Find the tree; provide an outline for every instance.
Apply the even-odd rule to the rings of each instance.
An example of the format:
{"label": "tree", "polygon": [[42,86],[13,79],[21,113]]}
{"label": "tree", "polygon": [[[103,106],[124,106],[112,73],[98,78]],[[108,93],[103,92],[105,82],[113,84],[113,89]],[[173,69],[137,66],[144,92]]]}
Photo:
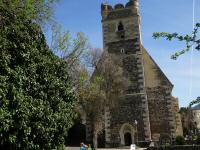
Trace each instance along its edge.
{"label": "tree", "polygon": [[197,23],[195,28],[194,29],[192,33],[192,35],[187,35],[189,34],[182,36],[184,35],[180,35],[177,33],[172,33],[172,34],[165,32],[160,32],[162,33],[157,32],[153,34],[153,36],[155,39],[162,38],[160,37],[165,38],[167,39],[165,40],[173,41],[171,40],[176,39],[182,42],[185,42],[186,44],[186,48],[180,51],[177,51],[173,56],[172,54],[171,58],[176,60],[179,56],[189,51],[190,51],[192,46],[195,46],[195,49],[198,51],[200,51],[200,38],[198,36],[198,31],[200,27],[200,23]]}
{"label": "tree", "polygon": [[125,89],[129,86],[130,82],[126,77],[125,78],[124,71],[122,65],[122,63],[119,58],[114,54],[109,54],[109,53],[105,51],[101,57],[99,64],[98,64],[94,73],[94,75],[97,74],[97,75],[100,74],[103,78],[102,86],[106,94],[106,103],[109,104],[110,104],[110,106],[116,107],[119,105],[121,97],[123,96],[125,91],[123,90]]}
{"label": "tree", "polygon": [[70,70],[71,75],[76,77],[77,71],[84,65],[83,60],[84,62],[85,57],[84,57],[87,52],[89,48],[89,44],[87,39],[83,32],[78,32],[76,38],[72,39],[70,34],[69,31],[62,31],[62,29],[61,25],[53,25],[52,28],[52,34],[51,47],[54,53],[58,55],[67,62],[68,66],[67,69]]}
{"label": "tree", "polygon": [[93,78],[89,85],[87,89],[86,90],[90,93],[85,93],[89,96],[88,97],[86,102],[87,106],[85,109],[87,113],[89,118],[90,118],[92,127],[92,133],[94,148],[97,149],[98,145],[97,138],[98,140],[98,135],[101,134],[104,127],[104,120],[103,115],[104,117],[104,110],[105,98],[105,93],[102,88],[101,85],[103,81],[103,79],[101,76],[97,76]]}
{"label": "tree", "polygon": [[200,102],[200,97],[197,97],[197,99],[192,101],[191,103],[190,101],[189,107],[191,107],[196,104],[199,104]]}
{"label": "tree", "polygon": [[13,12],[15,12],[15,16],[21,17],[25,17],[27,19],[37,23],[37,24],[42,25],[43,25],[51,20],[52,21],[53,21],[52,19],[53,11],[52,7],[54,3],[58,1],[59,0],[0,0],[0,7],[10,10]]}
{"label": "tree", "polygon": [[62,31],[62,27],[59,25],[52,25],[52,36],[51,47],[54,53],[60,56],[62,59],[66,61],[68,65],[67,68],[69,70],[70,74],[73,78],[74,88],[77,93],[79,102],[76,106],[76,110],[80,115],[84,111],[90,119],[92,123],[92,127],[93,141],[94,145],[97,146],[97,138],[98,134],[102,131],[103,127],[103,111],[104,107],[103,106],[105,98],[105,94],[101,86],[103,79],[101,75],[93,77],[91,76],[94,69],[95,69],[98,62],[101,56],[102,52],[100,49],[90,48],[88,41],[84,34],[80,32],[78,33],[76,38],[72,39],[70,35],[69,31]]}
{"label": "tree", "polygon": [[[180,51],[178,51],[174,54],[171,56],[171,60],[172,59],[176,60],[179,56],[191,50],[191,49],[194,45],[195,50],[200,51],[200,37],[198,37],[198,32],[200,27],[200,23],[197,23],[193,31],[192,30],[192,35],[188,35],[182,36],[184,35],[180,35],[177,33],[172,33],[172,34],[164,32],[159,33],[159,32],[154,33],[153,36],[156,39],[162,38],[166,38],[166,40],[172,41],[174,39],[176,39],[182,42],[185,42],[186,44],[186,48]],[[190,107],[195,104],[200,103],[200,98],[198,97],[197,99],[192,101],[189,106]]]}
{"label": "tree", "polygon": [[[93,134],[93,143],[95,148],[99,147],[98,146],[97,139],[99,134],[100,135],[101,134],[104,128],[105,118],[104,119],[105,108],[108,106],[115,107],[119,106],[120,102],[120,99],[124,92],[123,88],[124,89],[130,83],[125,78],[123,73],[123,69],[121,65],[122,63],[117,56],[113,54],[109,54],[109,53],[105,51],[102,54],[102,50],[98,49],[92,49],[89,53],[89,65],[94,71],[92,74],[89,84],[89,88],[90,86],[92,90],[93,95],[88,100],[93,103],[88,103],[89,108],[91,108],[88,113],[92,115],[89,116],[92,122],[93,130],[92,128]],[[91,90],[87,90],[87,91],[91,91]]]}
{"label": "tree", "polygon": [[[25,150],[58,149],[64,142],[64,137],[67,133],[68,129],[72,126],[75,115],[74,109],[77,98],[76,97],[70,77],[66,68],[68,64],[57,56],[49,49],[44,36],[39,26],[31,20],[17,15],[16,12],[0,5],[0,23],[1,21],[0,30],[0,110],[0,149],[16,149]],[[28,3],[32,1],[24,1]]]}
{"label": "tree", "polygon": [[[87,115],[91,122],[92,132],[92,138],[95,149],[96,149],[98,144],[97,141],[98,136],[101,132],[103,128],[104,122],[104,120],[103,115],[104,111],[105,93],[101,86],[104,79],[100,75],[91,77],[90,70],[89,72],[88,68],[82,68],[82,71],[80,72],[79,79],[79,84],[77,87],[77,89],[79,97],[79,110],[80,108],[81,105],[81,109],[85,111]],[[81,111],[81,110],[78,111],[82,112]]]}
{"label": "tree", "polygon": [[119,99],[123,92],[122,90],[125,85],[127,86],[127,81],[128,80],[124,79],[122,67],[118,64],[120,63],[115,55],[109,54],[105,51],[102,55],[102,49],[93,48],[95,49],[89,49],[86,53],[88,54],[84,57],[85,61],[85,66],[81,66],[79,71],[78,78],[78,82],[77,89],[79,97],[79,109],[83,109],[87,113],[87,117],[90,119],[92,128],[92,134],[94,147],[97,148],[98,146],[97,140],[99,135],[103,132],[104,126],[104,112],[107,105],[115,107],[117,103],[117,99]]}

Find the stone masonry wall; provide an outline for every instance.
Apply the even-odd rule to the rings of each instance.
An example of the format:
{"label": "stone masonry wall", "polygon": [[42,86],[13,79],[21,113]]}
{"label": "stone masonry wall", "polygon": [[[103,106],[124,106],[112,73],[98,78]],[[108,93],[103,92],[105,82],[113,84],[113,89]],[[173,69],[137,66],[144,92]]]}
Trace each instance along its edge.
{"label": "stone masonry wall", "polygon": [[183,136],[183,131],[181,119],[181,116],[179,112],[180,108],[179,110],[179,103],[177,102],[179,102],[178,98],[174,98],[173,96],[174,102],[174,109],[176,113],[176,136],[181,135],[179,136]]}
{"label": "stone masonry wall", "polygon": [[165,99],[166,94],[163,93],[165,93],[165,89],[161,87],[157,87],[153,88],[147,88],[148,100],[149,106],[150,120],[151,126],[152,140],[159,140],[160,134],[163,133],[170,133],[169,122],[167,115],[168,116],[167,102]]}
{"label": "stone masonry wall", "polygon": [[173,86],[166,76],[165,75],[151,57],[143,47],[144,66],[145,70],[145,75],[146,87],[147,95],[149,106],[150,124],[151,128],[152,140],[159,140],[160,135],[163,134],[167,134],[174,137],[176,136],[176,113],[177,113],[174,106],[175,106],[175,101],[172,96],[171,93]]}

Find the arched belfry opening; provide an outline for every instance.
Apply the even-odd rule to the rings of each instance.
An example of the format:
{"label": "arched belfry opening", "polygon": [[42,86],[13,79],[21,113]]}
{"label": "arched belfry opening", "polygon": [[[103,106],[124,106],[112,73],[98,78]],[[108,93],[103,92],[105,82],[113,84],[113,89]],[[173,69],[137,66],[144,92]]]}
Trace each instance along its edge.
{"label": "arched belfry opening", "polygon": [[118,29],[117,27],[118,30],[116,31],[120,31],[118,32],[123,31],[124,31],[124,26],[121,21],[120,21],[118,25]]}
{"label": "arched belfry opening", "polygon": [[134,143],[134,139],[135,131],[134,127],[128,123],[126,123],[122,125],[119,133],[120,133],[121,146],[129,146]]}

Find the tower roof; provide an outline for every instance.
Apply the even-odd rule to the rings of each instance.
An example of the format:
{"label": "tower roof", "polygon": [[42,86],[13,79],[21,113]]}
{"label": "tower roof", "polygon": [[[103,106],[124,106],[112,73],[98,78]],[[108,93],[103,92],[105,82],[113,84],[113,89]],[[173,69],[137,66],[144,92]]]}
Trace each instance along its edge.
{"label": "tower roof", "polygon": [[200,110],[200,104],[195,105],[197,106],[192,107],[192,110]]}

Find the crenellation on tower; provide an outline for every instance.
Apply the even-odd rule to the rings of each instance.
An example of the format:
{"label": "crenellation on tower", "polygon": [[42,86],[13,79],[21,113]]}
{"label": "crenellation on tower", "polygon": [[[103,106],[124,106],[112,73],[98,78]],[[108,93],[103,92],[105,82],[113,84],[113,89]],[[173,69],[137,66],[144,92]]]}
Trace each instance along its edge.
{"label": "crenellation on tower", "polygon": [[130,1],[124,5],[120,3],[116,4],[117,5],[112,6],[108,4],[103,4],[102,2],[101,8],[102,18],[104,21],[107,20],[112,19],[123,18],[132,16],[139,15],[139,1],[137,0],[130,0]]}
{"label": "crenellation on tower", "polygon": [[123,4],[119,3],[120,4],[116,4],[114,7],[115,10],[122,9],[124,9],[125,8]]}

